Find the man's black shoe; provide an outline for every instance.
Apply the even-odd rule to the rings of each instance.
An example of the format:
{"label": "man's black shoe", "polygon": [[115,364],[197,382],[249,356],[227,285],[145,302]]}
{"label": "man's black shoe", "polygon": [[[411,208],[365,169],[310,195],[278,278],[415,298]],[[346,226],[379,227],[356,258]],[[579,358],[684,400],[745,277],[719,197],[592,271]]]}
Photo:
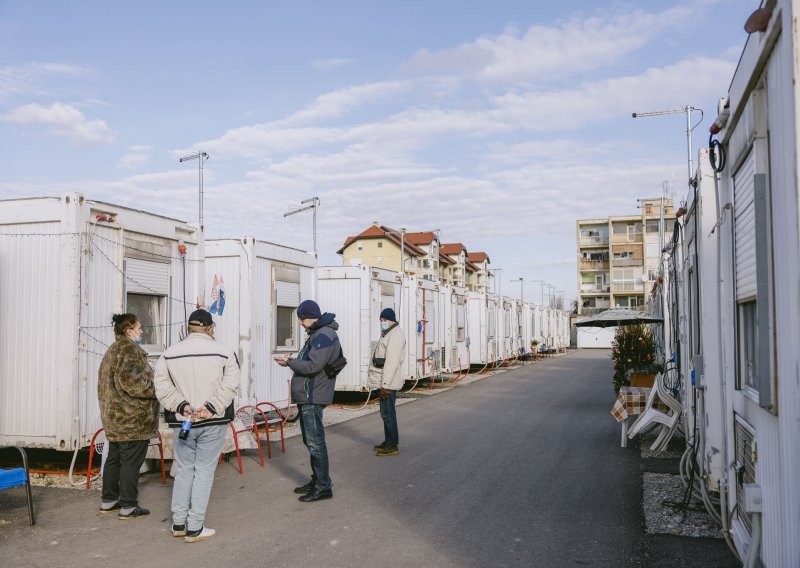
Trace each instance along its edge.
{"label": "man's black shoe", "polygon": [[387,444],[385,441],[380,444],[375,446],[374,445],[374,450],[376,451],[384,449],[387,445]]}
{"label": "man's black shoe", "polygon": [[331,499],[333,496],[332,489],[328,489],[323,491],[315,490],[307,494],[300,497],[299,500],[301,502],[313,502],[321,500]]}
{"label": "man's black shoe", "polygon": [[313,479],[304,485],[294,488],[294,493],[299,494],[307,494],[312,493],[316,485],[316,481]]}

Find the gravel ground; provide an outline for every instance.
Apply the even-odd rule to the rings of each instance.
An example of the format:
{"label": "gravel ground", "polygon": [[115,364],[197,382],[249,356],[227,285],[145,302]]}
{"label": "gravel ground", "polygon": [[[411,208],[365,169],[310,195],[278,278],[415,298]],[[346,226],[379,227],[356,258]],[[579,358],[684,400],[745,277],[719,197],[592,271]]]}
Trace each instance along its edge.
{"label": "gravel ground", "polygon": [[684,500],[685,488],[679,475],[675,475],[645,472],[643,476],[643,504],[647,534],[670,534],[682,536],[723,538],[721,529],[705,510],[702,503],[692,500],[686,512],[682,514],[679,509],[680,503]]}

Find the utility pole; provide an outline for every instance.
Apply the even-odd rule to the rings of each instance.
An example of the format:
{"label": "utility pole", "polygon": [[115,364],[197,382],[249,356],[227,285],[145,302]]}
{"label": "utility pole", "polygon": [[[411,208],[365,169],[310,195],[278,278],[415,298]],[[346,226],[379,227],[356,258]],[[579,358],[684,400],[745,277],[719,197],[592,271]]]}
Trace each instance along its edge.
{"label": "utility pole", "polygon": [[512,280],[512,282],[517,281],[519,281],[520,285],[520,301],[524,303],[524,279],[523,277],[519,277],[519,278]]}
{"label": "utility pole", "polygon": [[201,230],[203,229],[204,217],[203,210],[204,188],[204,161],[209,159],[209,155],[202,150],[195,153],[181,157],[179,161],[182,163],[186,161],[197,159],[199,164],[199,205],[198,220]]}
{"label": "utility pole", "polygon": [[313,239],[313,251],[315,260],[318,260],[317,237],[317,224],[316,220],[317,216],[317,210],[320,204],[320,199],[316,196],[301,201],[301,207],[286,212],[283,216],[285,217],[309,210],[313,211],[312,229]]}

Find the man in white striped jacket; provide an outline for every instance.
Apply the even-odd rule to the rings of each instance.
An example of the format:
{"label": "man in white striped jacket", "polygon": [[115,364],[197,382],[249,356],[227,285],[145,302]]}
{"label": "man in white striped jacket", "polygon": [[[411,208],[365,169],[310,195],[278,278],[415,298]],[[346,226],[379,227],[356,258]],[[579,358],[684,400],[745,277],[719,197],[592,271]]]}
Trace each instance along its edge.
{"label": "man in white striped jacket", "polygon": [[[189,318],[188,335],[184,340],[166,350],[157,363],[154,380],[157,397],[164,407],[166,420],[174,430],[174,455],[177,465],[171,508],[173,517],[172,536],[183,537],[186,542],[195,542],[213,537],[216,531],[203,525],[218,459],[224,443],[229,422],[234,418],[233,401],[239,390],[240,376],[238,359],[234,351],[215,341],[213,337],[214,322],[210,313],[198,308]],[[193,421],[185,440],[180,438],[181,424],[187,417]]]}

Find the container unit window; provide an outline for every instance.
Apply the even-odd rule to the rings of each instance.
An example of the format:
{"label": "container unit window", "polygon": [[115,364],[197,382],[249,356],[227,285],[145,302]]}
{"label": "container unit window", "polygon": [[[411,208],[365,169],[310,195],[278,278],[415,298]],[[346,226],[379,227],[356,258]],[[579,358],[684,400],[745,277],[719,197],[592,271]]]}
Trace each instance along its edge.
{"label": "container unit window", "polygon": [[734,176],[734,240],[736,309],[737,387],[748,392],[757,399],[761,407],[774,410],[772,334],[771,261],[772,251],[766,175],[758,172],[759,159],[755,145]]}
{"label": "container unit window", "polygon": [[456,337],[457,341],[465,341],[466,312],[466,308],[463,302],[463,298],[459,298],[460,303],[456,305]]}
{"label": "container unit window", "polygon": [[298,347],[298,327],[296,315],[296,309],[300,302],[300,276],[299,269],[276,266],[273,270],[274,323],[273,321],[274,336],[273,351],[295,351]]}
{"label": "container unit window", "polygon": [[159,353],[166,348],[165,340],[166,334],[166,300],[169,294],[170,283],[169,264],[134,258],[128,258],[124,260],[126,312],[135,314],[141,322],[143,334],[142,347],[149,353]]}
{"label": "container unit window", "polygon": [[164,314],[165,296],[160,296],[135,293],[127,293],[126,298],[126,312],[136,314],[142,326],[142,347],[148,352],[159,352],[164,350],[165,325]]}

